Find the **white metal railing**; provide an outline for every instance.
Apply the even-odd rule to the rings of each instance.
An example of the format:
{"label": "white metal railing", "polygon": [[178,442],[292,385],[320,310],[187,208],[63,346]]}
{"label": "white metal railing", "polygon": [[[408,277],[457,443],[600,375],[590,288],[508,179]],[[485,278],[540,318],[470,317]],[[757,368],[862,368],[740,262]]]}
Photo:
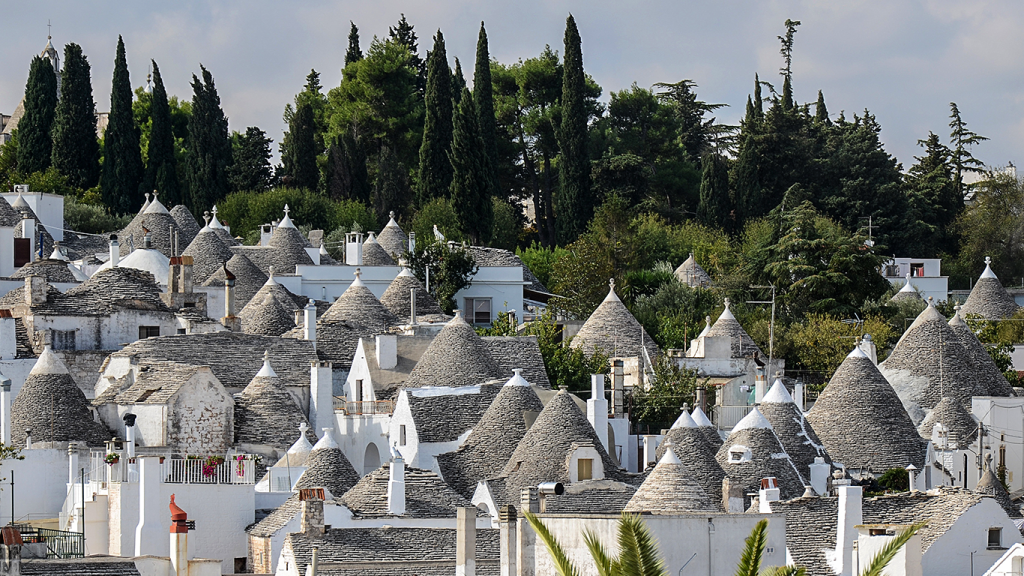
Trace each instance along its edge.
{"label": "white metal railing", "polygon": [[76,484],[71,484],[59,515],[59,530],[69,530],[69,528],[73,515],[77,509]]}
{"label": "white metal railing", "polygon": [[730,429],[736,425],[741,419],[751,412],[754,406],[715,406],[713,412],[714,422],[718,429]]}
{"label": "white metal railing", "polygon": [[165,483],[202,484],[255,484],[255,460],[249,455],[230,455],[226,458],[220,456],[220,461],[214,460],[215,457],[175,459],[165,459],[161,466],[161,477]]}

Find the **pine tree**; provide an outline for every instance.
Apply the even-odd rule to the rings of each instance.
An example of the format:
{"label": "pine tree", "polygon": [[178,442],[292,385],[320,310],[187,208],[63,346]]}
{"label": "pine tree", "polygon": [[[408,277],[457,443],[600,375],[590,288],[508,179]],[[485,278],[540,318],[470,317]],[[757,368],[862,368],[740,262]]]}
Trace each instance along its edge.
{"label": "pine tree", "polygon": [[52,149],[51,162],[60,174],[66,177],[69,185],[76,188],[87,189],[97,185],[100,174],[100,152],[96,132],[96,117],[90,77],[90,66],[80,46],[70,42],[65,48],[60,100],[56,107],[52,131]]}
{"label": "pine tree", "polygon": [[941,143],[938,136],[930,132],[927,138],[917,143],[925,149],[925,155],[915,158],[916,162],[908,172],[907,181],[918,227],[923,229],[918,230],[920,246],[929,257],[943,253],[954,254],[958,247],[958,240],[952,225],[963,209],[962,197],[957,192],[951,164],[953,151]]}
{"label": "pine tree", "polygon": [[815,122],[824,124],[828,124],[829,122],[828,112],[826,106],[822,91],[818,90],[818,98],[815,107]]}
{"label": "pine tree", "polygon": [[954,182],[956,191],[961,200],[961,205],[966,194],[966,187],[963,181],[964,174],[969,172],[978,173],[982,171],[984,164],[973,156],[970,148],[988,139],[969,130],[955,102],[950,102],[951,120],[949,125],[951,129],[950,142],[954,172]]}
{"label": "pine tree", "polygon": [[448,156],[452,140],[452,108],[451,73],[447,59],[443,35],[439,30],[435,37],[434,48],[429,55],[425,104],[425,117],[422,143],[419,155],[420,162],[417,195],[417,203],[422,206],[433,199],[447,196],[452,177],[451,166]]}
{"label": "pine tree", "polygon": [[175,141],[172,129],[171,113],[167,95],[157,63],[152,61],[153,86],[151,105],[151,115],[152,121],[147,152],[147,162],[141,191],[146,192],[155,190],[160,194],[161,202],[171,207],[183,201],[177,170],[177,163],[175,155]]}
{"label": "pine tree", "polygon": [[459,105],[454,116],[453,139],[451,154],[451,163],[453,170],[453,176],[451,184],[451,195],[452,205],[459,217],[463,229],[470,237],[474,244],[481,245],[489,241],[493,222],[493,208],[490,191],[490,176],[487,172],[486,160],[477,122],[477,113],[473,99],[467,88],[463,88]]}
{"label": "pine tree", "polygon": [[407,48],[412,56],[409,63],[417,72],[417,87],[420,93],[424,93],[427,83],[428,70],[427,72],[428,63],[423,61],[418,54],[418,39],[413,26],[409,24],[403,12],[400,20],[395,27],[389,27],[389,37],[393,40]]}
{"label": "pine tree", "polygon": [[792,71],[791,67],[795,33],[797,28],[802,22],[788,19],[785,21],[786,31],[786,35],[777,37],[781,43],[781,47],[780,51],[785,61],[785,66],[781,71],[784,77],[782,100],[782,106],[784,110],[792,110],[795,104],[792,86]]}
{"label": "pine tree", "polygon": [[328,195],[335,200],[349,199],[364,202],[370,202],[370,188],[366,164],[366,155],[362,145],[352,129],[337,137],[328,148],[326,185]]}
{"label": "pine tree", "polygon": [[104,202],[113,213],[128,214],[141,202],[140,186],[144,172],[141,155],[139,127],[135,124],[132,107],[132,92],[123,39],[119,36],[114,65],[108,126],[105,132],[104,143],[104,157],[102,177],[102,195]]}
{"label": "pine tree", "polygon": [[18,169],[21,174],[27,175],[45,170],[50,167],[52,150],[51,132],[57,104],[57,92],[56,75],[49,59],[36,57],[32,59],[24,100],[24,113],[18,125],[18,152],[17,157]]}
{"label": "pine tree", "polygon": [[360,46],[360,42],[358,29],[354,22],[350,21],[350,32],[348,38],[348,42],[349,42],[345,57],[345,67],[352,63],[362,60],[363,56]]}
{"label": "pine tree", "polygon": [[201,66],[202,80],[193,75],[193,85],[192,114],[189,120],[188,155],[187,171],[190,191],[190,197],[186,204],[193,214],[199,214],[226,196],[229,190],[228,181],[228,168],[231,162],[231,147],[229,137],[227,120],[220,105],[220,99],[215,87],[212,75],[205,67]]}
{"label": "pine tree", "polygon": [[282,151],[282,160],[285,172],[290,186],[311,190],[315,190],[319,182],[319,173],[316,161],[318,153],[315,140],[316,130],[314,113],[311,105],[303,99],[299,99],[290,123],[287,144]]}
{"label": "pine tree", "polygon": [[232,150],[233,163],[229,170],[229,181],[232,191],[252,191],[261,192],[269,189],[273,182],[273,170],[270,162],[271,156],[271,140],[264,131],[257,127],[247,127],[245,134],[236,135]]}
{"label": "pine tree", "polygon": [[717,154],[706,154],[702,160],[702,175],[700,187],[700,200],[698,205],[697,214],[698,219],[707,226],[714,228],[721,228],[725,223],[728,212],[729,196],[729,188],[728,169],[725,159]]}
{"label": "pine tree", "polygon": [[492,180],[491,193],[497,195],[499,190],[496,174],[498,163],[496,119],[495,117],[488,41],[483,21],[482,21],[478,38],[476,60],[474,74],[474,85],[473,96],[478,115],[478,123],[480,134],[484,149],[487,171]]}
{"label": "pine tree", "polygon": [[562,120],[558,136],[560,149],[560,163],[559,167],[560,187],[557,203],[559,236],[563,245],[573,242],[585,230],[594,210],[590,184],[590,162],[588,154],[588,113],[585,102],[585,78],[582,59],[581,40],[574,18],[571,14],[567,17],[564,41],[564,60],[561,104]]}

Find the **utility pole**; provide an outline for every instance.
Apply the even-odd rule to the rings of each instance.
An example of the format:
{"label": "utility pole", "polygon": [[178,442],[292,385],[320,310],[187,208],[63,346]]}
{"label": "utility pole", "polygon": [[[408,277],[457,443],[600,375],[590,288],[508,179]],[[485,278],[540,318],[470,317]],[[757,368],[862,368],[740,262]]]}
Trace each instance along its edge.
{"label": "utility pole", "polygon": [[867,229],[869,238],[867,242],[867,246],[874,247],[873,236],[873,230],[879,226],[873,226],[873,217],[869,215],[868,217],[860,217],[859,220],[868,220]]}
{"label": "utility pole", "polygon": [[771,289],[771,300],[753,301],[747,301],[748,304],[771,304],[771,318],[769,334],[769,353],[768,370],[770,374],[772,366],[774,337],[774,327],[776,311],[776,285],[750,285],[751,289]]}

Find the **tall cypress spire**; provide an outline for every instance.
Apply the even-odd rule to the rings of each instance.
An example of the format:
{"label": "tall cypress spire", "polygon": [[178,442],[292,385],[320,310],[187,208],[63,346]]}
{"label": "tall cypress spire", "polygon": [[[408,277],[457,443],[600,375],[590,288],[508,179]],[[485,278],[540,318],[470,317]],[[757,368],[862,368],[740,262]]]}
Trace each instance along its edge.
{"label": "tall cypress spire", "polygon": [[17,127],[18,133],[18,170],[23,174],[29,174],[50,168],[52,149],[51,132],[57,104],[57,89],[56,74],[48,58],[36,57],[32,61],[26,88],[24,102],[24,113]]}
{"label": "tall cypress spire", "polygon": [[715,228],[721,227],[725,220],[728,212],[729,185],[728,176],[728,170],[724,159],[716,154],[706,154],[702,160],[702,175],[700,187],[700,195],[697,213],[698,219],[707,226]]}
{"label": "tall cypress spire", "polygon": [[358,29],[354,22],[350,21],[350,32],[348,38],[348,48],[345,57],[345,66],[363,59],[363,55],[360,46],[360,42]]}
{"label": "tall cypress spire", "polygon": [[467,88],[463,88],[462,94],[454,118],[451,160],[453,175],[451,186],[452,205],[459,216],[463,228],[470,236],[474,244],[481,244],[489,241],[493,220],[493,210],[490,191],[490,177],[487,171],[486,160],[477,122],[477,111],[472,97]]}
{"label": "tall cypress spire", "polygon": [[491,180],[491,194],[499,194],[498,185],[495,171],[498,164],[496,126],[493,98],[488,40],[484,24],[482,21],[478,38],[474,78],[474,85],[473,96],[478,117],[478,125],[485,155],[487,173]]}
{"label": "tall cypress spire", "polygon": [[423,138],[420,150],[419,180],[417,190],[417,202],[422,205],[435,198],[447,196],[452,178],[452,169],[448,155],[452,140],[452,92],[451,87],[452,75],[448,64],[443,35],[439,29],[434,40],[434,45],[428,59],[425,101],[425,117]]}
{"label": "tall cypress spire", "polygon": [[100,174],[99,156],[100,152],[96,132],[95,104],[92,94],[89,63],[80,46],[70,42],[65,48],[60,100],[56,108],[52,133],[52,145],[51,162],[59,173],[67,177],[69,186],[84,189],[92,188],[98,183]]}
{"label": "tall cypress spire", "polygon": [[560,158],[560,189],[557,204],[560,241],[564,244],[574,241],[586,228],[594,210],[590,179],[590,164],[588,154],[588,114],[585,103],[585,78],[582,58],[581,39],[574,19],[571,14],[567,17],[564,41],[563,89],[561,102],[562,116],[561,128],[559,132]]}
{"label": "tall cypress spire", "polygon": [[189,143],[188,170],[190,197],[186,203],[193,214],[199,214],[227,195],[228,189],[227,169],[231,161],[231,146],[228,134],[228,122],[222,110],[212,75],[205,67],[201,66],[202,80],[193,75],[193,85],[192,114],[189,120]]}
{"label": "tall cypress spire", "polygon": [[106,205],[115,213],[124,214],[131,212],[139,204],[140,194],[139,187],[143,177],[143,168],[140,147],[140,132],[135,123],[132,107],[132,92],[123,39],[119,36],[114,65],[108,126],[105,133],[104,158],[102,180],[102,196]]}
{"label": "tall cypress spire", "polygon": [[763,105],[761,87],[758,75],[755,72],[755,79],[754,100],[753,104],[756,117],[759,121],[763,116]]}
{"label": "tall cypress spire", "polygon": [[170,109],[167,95],[157,63],[152,61],[153,87],[151,97],[151,126],[147,152],[147,160],[144,178],[141,188],[144,193],[153,190],[159,191],[162,204],[173,205],[183,202],[180,183],[178,178],[174,139]]}
{"label": "tall cypress spire", "polygon": [[822,91],[819,89],[817,101],[815,107],[815,121],[821,123],[826,123],[829,121],[827,108],[825,102]]}

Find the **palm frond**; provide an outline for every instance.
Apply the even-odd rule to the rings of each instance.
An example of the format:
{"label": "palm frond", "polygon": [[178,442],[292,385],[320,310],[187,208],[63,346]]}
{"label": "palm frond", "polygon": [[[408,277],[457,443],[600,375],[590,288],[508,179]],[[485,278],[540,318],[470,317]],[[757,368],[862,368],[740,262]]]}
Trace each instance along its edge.
{"label": "palm frond", "polygon": [[922,523],[917,523],[903,530],[894,538],[887,543],[874,557],[871,561],[860,574],[860,576],[882,576],[883,572],[888,565],[895,557],[899,550],[910,541],[910,539],[926,524]]}
{"label": "palm frond", "polygon": [[639,516],[624,513],[620,519],[618,527],[619,561],[623,574],[642,576],[667,576],[664,563],[659,554],[657,543]]}
{"label": "palm frond", "polygon": [[609,557],[603,545],[595,534],[588,529],[584,534],[584,540],[595,562],[599,576],[618,576],[619,572],[619,567],[617,559]]}
{"label": "palm frond", "polygon": [[560,576],[580,576],[579,570],[572,564],[564,550],[559,543],[540,519],[530,512],[523,512],[526,518],[536,533],[540,536],[553,560],[557,571]]}
{"label": "palm frond", "polygon": [[745,546],[736,572],[736,576],[758,576],[762,561],[767,538],[767,530],[768,522],[765,518],[757,523],[749,536],[745,539]]}
{"label": "palm frond", "polygon": [[805,567],[795,566],[782,566],[780,567],[774,567],[769,569],[762,573],[762,576],[806,576],[807,573]]}

